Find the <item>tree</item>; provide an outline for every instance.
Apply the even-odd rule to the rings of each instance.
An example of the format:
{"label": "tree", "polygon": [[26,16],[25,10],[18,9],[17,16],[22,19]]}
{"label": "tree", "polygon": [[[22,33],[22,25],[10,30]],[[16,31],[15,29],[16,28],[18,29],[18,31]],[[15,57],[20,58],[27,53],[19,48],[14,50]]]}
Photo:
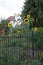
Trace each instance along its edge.
{"label": "tree", "polygon": [[43,24],[43,0],[25,0],[22,12],[22,15],[21,15],[23,19],[28,15],[26,14],[30,14],[33,19],[34,17],[34,21],[33,25],[36,26],[43,26],[42,22]]}

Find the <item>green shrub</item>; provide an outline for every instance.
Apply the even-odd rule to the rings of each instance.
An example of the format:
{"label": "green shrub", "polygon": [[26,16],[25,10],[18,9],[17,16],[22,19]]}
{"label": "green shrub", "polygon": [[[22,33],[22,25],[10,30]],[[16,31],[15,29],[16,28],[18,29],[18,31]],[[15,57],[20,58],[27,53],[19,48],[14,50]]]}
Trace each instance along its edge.
{"label": "green shrub", "polygon": [[34,42],[36,48],[43,49],[43,28],[38,28],[38,31],[36,32],[34,32],[34,37],[32,38],[34,38],[33,42]]}

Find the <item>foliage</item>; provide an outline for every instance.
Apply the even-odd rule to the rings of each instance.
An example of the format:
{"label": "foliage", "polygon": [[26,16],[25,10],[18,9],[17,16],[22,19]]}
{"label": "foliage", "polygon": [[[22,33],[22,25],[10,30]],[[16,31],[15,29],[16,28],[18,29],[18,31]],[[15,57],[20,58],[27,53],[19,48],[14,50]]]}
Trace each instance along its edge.
{"label": "foliage", "polygon": [[[37,28],[39,29],[35,32],[34,30],[34,38],[33,42],[36,44],[34,45],[40,49],[43,49],[43,28],[41,27],[42,28]],[[37,38],[38,38],[38,39],[37,40]]]}
{"label": "foliage", "polygon": [[[43,24],[43,0],[25,0],[22,12],[22,16],[21,14],[22,18],[22,19],[26,18],[26,17],[29,13],[33,19],[34,17],[34,21],[33,26],[38,26],[38,27],[43,26],[42,22]],[[41,26],[39,26],[39,25],[40,25]]]}
{"label": "foliage", "polygon": [[8,26],[9,20],[2,20],[1,22],[3,26],[3,28],[5,32],[5,34],[9,34],[10,30]]}
{"label": "foliage", "polygon": [[[4,38],[3,37],[0,39],[0,43],[1,45],[0,46],[1,46],[1,52],[2,52],[2,59],[1,58],[0,65],[3,65],[3,64],[6,65],[7,64],[7,65],[12,65],[13,64],[13,65],[19,65],[20,64],[20,65],[26,65],[31,63],[32,65],[41,65],[39,60],[40,60],[40,58],[42,58],[43,55],[42,54],[40,55],[39,60],[35,60],[35,61],[33,59],[31,61],[28,60],[28,61],[26,60],[26,55],[25,54],[26,52],[25,51],[27,50],[27,44],[25,44],[29,42],[29,43],[33,41],[30,39],[32,37],[32,30],[28,30],[28,26],[26,26],[27,24],[25,24],[25,26],[23,27],[24,29],[29,31],[28,33],[27,32],[23,34],[24,37],[19,37],[22,36],[22,35],[19,36],[18,34],[17,35],[13,35],[11,37],[6,37]],[[34,36],[33,37],[34,37],[34,40],[33,43],[35,43],[36,48],[37,47],[37,42],[38,42],[38,47],[40,48],[39,43],[38,41],[39,41],[39,35],[42,36],[39,34],[39,31],[42,31],[43,30],[43,28],[40,28],[37,31],[34,31]],[[19,55],[19,59],[18,59],[18,55]],[[25,36],[27,36],[27,38]],[[8,42],[6,43],[6,41]],[[4,45],[6,43],[6,45]],[[41,49],[43,48],[41,47]],[[11,51],[9,52],[9,50]],[[43,38],[40,38],[43,39]],[[4,40],[5,40],[5,43]],[[29,33],[29,32],[31,32]],[[37,39],[38,38],[38,40]],[[41,45],[41,43],[40,44]],[[25,28],[24,27],[25,27]],[[42,33],[42,32],[41,32]],[[26,34],[26,35],[25,35]],[[39,34],[39,35],[38,35]],[[28,36],[27,35],[28,35]],[[28,37],[29,37],[29,38]],[[6,39],[6,40],[5,39]],[[3,41],[2,41],[3,40]],[[20,54],[19,54],[20,53]],[[4,57],[4,58],[3,57]],[[3,61],[4,60],[4,61]]]}

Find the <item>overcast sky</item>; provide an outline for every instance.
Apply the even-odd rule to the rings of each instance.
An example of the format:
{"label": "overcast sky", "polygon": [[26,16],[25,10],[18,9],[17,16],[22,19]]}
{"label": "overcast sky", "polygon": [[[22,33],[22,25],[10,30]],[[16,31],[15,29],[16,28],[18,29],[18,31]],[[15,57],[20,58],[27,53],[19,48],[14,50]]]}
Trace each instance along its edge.
{"label": "overcast sky", "polygon": [[4,18],[5,16],[7,18],[9,16],[14,15],[14,13],[20,13],[21,10],[22,12],[22,8],[24,4],[22,3],[26,0],[0,0],[0,17]]}

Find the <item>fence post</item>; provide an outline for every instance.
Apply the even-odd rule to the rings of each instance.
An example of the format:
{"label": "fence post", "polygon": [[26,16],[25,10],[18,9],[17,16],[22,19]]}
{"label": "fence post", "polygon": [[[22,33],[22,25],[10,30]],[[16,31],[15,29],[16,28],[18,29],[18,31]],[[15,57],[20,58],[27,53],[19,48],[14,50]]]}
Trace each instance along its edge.
{"label": "fence post", "polygon": [[32,28],[32,54],[34,60],[34,32]]}

